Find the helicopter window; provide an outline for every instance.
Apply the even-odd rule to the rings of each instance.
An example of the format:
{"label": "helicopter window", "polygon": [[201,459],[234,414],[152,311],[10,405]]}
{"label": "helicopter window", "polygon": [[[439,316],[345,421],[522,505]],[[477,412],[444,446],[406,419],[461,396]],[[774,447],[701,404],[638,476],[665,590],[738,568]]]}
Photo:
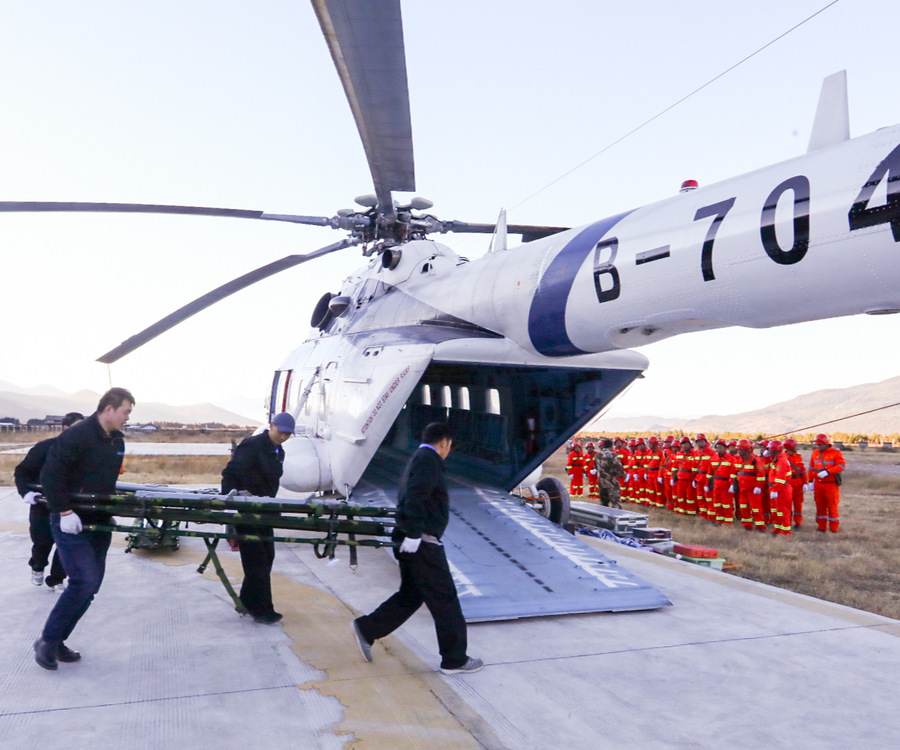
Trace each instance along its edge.
{"label": "helicopter window", "polygon": [[470,410],[470,398],[469,389],[463,386],[458,388],[458,408],[465,410]]}
{"label": "helicopter window", "polygon": [[442,406],[445,408],[453,408],[452,397],[452,391],[450,386],[443,386],[441,391],[442,401]]}
{"label": "helicopter window", "polygon": [[274,376],[270,404],[270,416],[287,409],[288,391],[291,379],[292,370],[277,370]]}
{"label": "helicopter window", "polygon": [[422,266],[421,273],[425,274],[430,272],[432,268],[432,264],[429,262],[427,262]]}
{"label": "helicopter window", "polygon": [[500,395],[497,389],[492,388],[487,390],[486,395],[486,411],[491,414],[499,415],[501,413],[500,404]]}

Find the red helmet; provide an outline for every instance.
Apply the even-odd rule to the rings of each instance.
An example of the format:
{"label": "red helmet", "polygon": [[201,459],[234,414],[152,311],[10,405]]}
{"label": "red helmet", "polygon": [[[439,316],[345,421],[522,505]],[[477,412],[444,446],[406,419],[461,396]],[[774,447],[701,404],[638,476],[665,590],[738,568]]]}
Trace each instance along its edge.
{"label": "red helmet", "polygon": [[767,439],[762,439],[764,440],[760,440],[758,444],[766,448],[770,447],[769,446],[770,441]]}
{"label": "red helmet", "polygon": [[750,440],[746,439],[742,439],[737,442],[737,446],[739,450],[753,450],[753,444]]}
{"label": "red helmet", "polygon": [[621,437],[617,436],[616,436],[613,441],[615,444],[615,442],[619,442],[624,443],[624,441]]}
{"label": "red helmet", "polygon": [[681,444],[685,444],[686,443],[690,444],[691,443],[691,439],[689,437],[685,436],[680,439]]}
{"label": "red helmet", "polygon": [[652,445],[658,445],[660,441],[658,436],[651,436],[649,439],[649,443]]}
{"label": "red helmet", "polygon": [[797,443],[795,439],[791,438],[788,438],[783,441],[783,447],[787,449],[797,449]]}
{"label": "red helmet", "polygon": [[575,443],[573,447],[573,450],[581,451],[582,448],[580,444],[579,443]]}
{"label": "red helmet", "polygon": [[723,439],[720,438],[715,441],[715,445],[722,445],[727,447],[727,442]]}
{"label": "red helmet", "polygon": [[768,442],[768,448],[770,452],[777,453],[781,451],[783,447],[782,442],[776,439]]}
{"label": "red helmet", "polygon": [[831,443],[827,435],[823,433],[816,435],[816,436],[814,441],[816,445],[827,445]]}
{"label": "red helmet", "polygon": [[728,447],[739,447],[739,445],[738,440],[733,439],[729,441],[728,442]]}
{"label": "red helmet", "polygon": [[670,443],[675,441],[675,437],[670,435],[666,437],[664,441],[666,443]]}
{"label": "red helmet", "polygon": [[707,439],[706,435],[702,433],[698,433],[694,439],[698,441],[702,440],[706,441]]}
{"label": "red helmet", "polygon": [[637,441],[633,438],[631,438],[628,442],[628,447],[629,447],[633,448],[637,446]]}
{"label": "red helmet", "polygon": [[638,439],[637,437],[637,444],[640,445],[645,445],[645,440],[643,437],[639,437]]}
{"label": "red helmet", "polygon": [[588,449],[593,450],[594,450],[595,447],[593,442],[588,442],[585,447]]}

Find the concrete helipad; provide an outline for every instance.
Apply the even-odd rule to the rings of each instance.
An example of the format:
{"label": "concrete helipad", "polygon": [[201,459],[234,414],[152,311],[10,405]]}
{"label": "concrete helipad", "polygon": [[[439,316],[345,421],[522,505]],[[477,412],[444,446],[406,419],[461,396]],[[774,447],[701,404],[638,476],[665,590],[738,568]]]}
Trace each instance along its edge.
{"label": "concrete helipad", "polygon": [[[279,545],[275,565],[275,600],[285,619],[277,626],[261,626],[235,614],[219,581],[196,573],[201,547],[185,537],[178,552],[125,554],[121,541],[111,549],[104,586],[68,643],[83,653],[83,660],[48,673],[34,662],[32,647],[56,594],[30,585],[27,508],[12,488],[0,488],[0,571],[5,595],[0,617],[0,747],[14,749],[275,747],[296,748],[837,748],[896,748],[900,623],[613,544],[594,542],[632,571],[660,588],[675,606],[655,611],[542,618],[470,625],[470,653],[483,658],[488,666],[476,675],[446,677],[435,671],[438,661],[431,618],[422,610],[393,636],[375,645],[373,664],[363,663],[350,636],[349,622],[357,612],[370,610],[394,590],[398,577],[393,559],[383,550],[361,550],[358,571],[350,571],[346,554],[333,566],[315,558],[310,547]],[[240,565],[235,554],[222,554],[234,580],[240,580]]]}

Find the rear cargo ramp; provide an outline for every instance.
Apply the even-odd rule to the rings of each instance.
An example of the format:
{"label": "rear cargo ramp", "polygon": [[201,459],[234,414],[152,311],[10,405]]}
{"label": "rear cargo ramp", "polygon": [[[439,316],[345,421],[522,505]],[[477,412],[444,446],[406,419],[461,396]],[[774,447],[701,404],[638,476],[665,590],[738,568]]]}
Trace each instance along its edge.
{"label": "rear cargo ramp", "polygon": [[620,566],[613,560],[540,515],[503,490],[454,486],[450,488],[450,521],[443,540],[456,583],[465,617],[468,622],[514,619],[524,617],[596,612],[611,612],[653,609],[670,605],[668,599],[657,589]]}

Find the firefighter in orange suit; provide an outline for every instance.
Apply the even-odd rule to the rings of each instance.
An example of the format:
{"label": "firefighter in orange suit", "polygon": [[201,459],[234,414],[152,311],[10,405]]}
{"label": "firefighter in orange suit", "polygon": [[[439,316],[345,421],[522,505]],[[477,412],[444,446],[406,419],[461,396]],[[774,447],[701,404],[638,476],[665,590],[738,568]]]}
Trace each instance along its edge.
{"label": "firefighter in orange suit", "polygon": [[692,486],[695,482],[695,469],[694,452],[690,438],[685,436],[681,440],[681,449],[678,455],[676,465],[676,512],[695,516],[697,512],[696,503],[696,489]]}
{"label": "firefighter in orange suit", "polygon": [[624,462],[624,466],[626,473],[626,481],[625,494],[622,499],[632,503],[637,503],[639,498],[639,487],[637,479],[637,440],[634,438],[630,438],[627,443],[628,451]]}
{"label": "firefighter in orange suit", "polygon": [[707,496],[710,500],[715,522],[725,525],[732,525],[734,518],[734,481],[737,469],[735,458],[727,452],[727,445],[724,440],[720,439],[715,442],[715,455],[708,462]]}
{"label": "firefighter in orange suit", "polygon": [[817,530],[824,533],[828,530],[837,533],[839,529],[839,510],[841,473],[846,466],[842,452],[833,447],[827,435],[820,434],[815,437],[815,446],[810,460],[808,478],[810,483],[814,483],[814,496],[816,507]]}
{"label": "firefighter in orange suit", "polygon": [[696,470],[695,483],[698,516],[714,521],[716,517],[713,507],[712,495],[707,490],[710,460],[716,455],[716,451],[710,447],[705,434],[701,433],[696,435],[695,440],[696,447],[695,452],[695,466]]}
{"label": "firefighter in orange suit", "polygon": [[741,524],[746,530],[753,530],[766,531],[766,526],[761,507],[762,486],[765,482],[762,459],[753,453],[753,445],[751,441],[746,439],[740,439],[738,443],[738,454],[736,464],[736,481],[738,493],[738,508]]}
{"label": "firefighter in orange suit", "polygon": [[662,480],[665,506],[669,511],[674,510],[675,504],[675,484],[676,480],[675,473],[676,469],[675,464],[675,457],[678,452],[678,447],[673,436],[667,436],[664,442],[664,446],[663,453],[664,457],[661,475]]}
{"label": "firefighter in orange suit", "polygon": [[771,440],[768,445],[769,459],[767,478],[769,492],[771,513],[772,533],[778,535],[791,536],[791,515],[793,495],[790,480],[792,473],[791,464],[783,450],[783,443],[778,440]]}
{"label": "firefighter in orange suit", "polygon": [[647,499],[650,505],[657,507],[664,507],[661,473],[663,458],[663,453],[660,444],[660,439],[656,436],[651,436],[648,440],[648,450],[646,455],[647,477],[646,487],[647,495]]}
{"label": "firefighter in orange suit", "polygon": [[[763,482],[761,502],[762,512],[765,523],[768,525],[771,520],[771,505],[769,493],[769,487],[767,482]],[[761,460],[764,472],[764,476],[768,477],[769,459],[769,453],[768,449],[769,443],[769,439],[763,439],[758,442],[758,454]]]}
{"label": "firefighter in orange suit", "polygon": [[804,491],[806,486],[806,473],[804,460],[797,449],[797,442],[792,438],[788,438],[783,441],[784,452],[792,466],[792,475],[790,481],[792,492],[792,521],[794,530],[802,527]]}
{"label": "firefighter in orange suit", "polygon": [[638,496],[637,494],[636,502],[643,505],[649,505],[648,470],[649,452],[644,438],[638,438],[635,453],[636,459],[634,464],[637,476]]}
{"label": "firefighter in orange suit", "polygon": [[574,443],[567,457],[567,471],[570,477],[570,496],[581,496],[583,493],[583,487],[584,465],[581,445],[578,443]]}
{"label": "firefighter in orange suit", "polygon": [[589,498],[599,502],[600,495],[599,490],[597,469],[594,464],[594,460],[596,456],[595,446],[593,442],[588,442],[585,447],[585,453],[583,457],[583,461],[584,471],[587,477]]}

